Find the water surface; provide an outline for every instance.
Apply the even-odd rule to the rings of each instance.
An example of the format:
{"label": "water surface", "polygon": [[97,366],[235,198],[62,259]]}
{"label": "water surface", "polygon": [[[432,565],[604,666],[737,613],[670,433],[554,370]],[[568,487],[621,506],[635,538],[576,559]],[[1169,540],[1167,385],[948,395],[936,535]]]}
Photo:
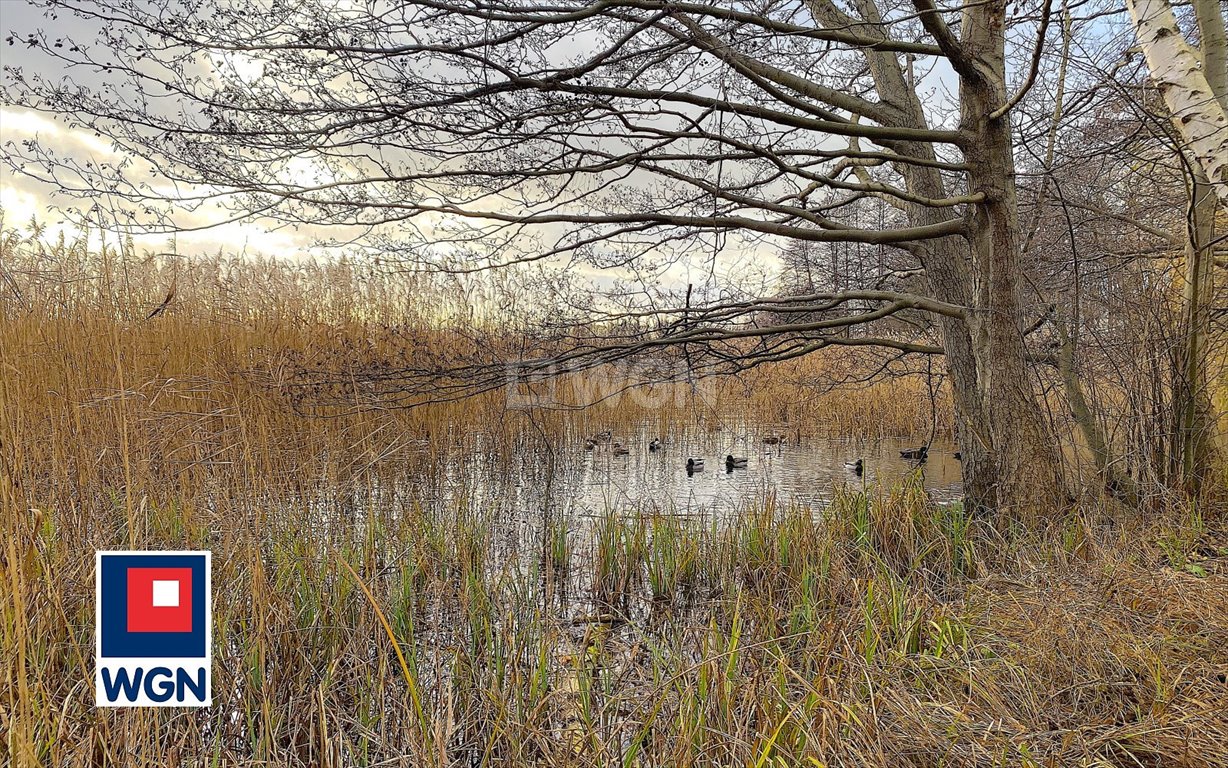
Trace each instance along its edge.
{"label": "water surface", "polygon": [[[591,450],[585,450],[583,434],[548,447],[528,447],[513,462],[501,461],[478,451],[465,462],[452,463],[441,486],[435,489],[438,498],[453,500],[463,495],[469,502],[516,516],[538,517],[547,512],[565,515],[598,515],[610,511],[695,515],[718,515],[740,510],[771,495],[780,504],[799,504],[821,509],[841,487],[860,488],[878,483],[888,487],[919,471],[928,494],[940,502],[961,496],[960,466],[952,443],[934,442],[924,464],[900,458],[900,450],[920,446],[925,439],[846,439],[789,435],[781,445],[765,445],[762,437],[773,433],[756,427],[662,437],[663,449],[652,453],[648,444],[656,435],[648,427],[622,433],[615,433]],[[726,471],[724,458],[730,454],[747,459],[747,468]],[[705,459],[705,471],[687,474],[686,461],[689,457]],[[865,471],[859,478],[848,465],[862,458]],[[615,443],[629,449],[628,455],[616,455]]]}

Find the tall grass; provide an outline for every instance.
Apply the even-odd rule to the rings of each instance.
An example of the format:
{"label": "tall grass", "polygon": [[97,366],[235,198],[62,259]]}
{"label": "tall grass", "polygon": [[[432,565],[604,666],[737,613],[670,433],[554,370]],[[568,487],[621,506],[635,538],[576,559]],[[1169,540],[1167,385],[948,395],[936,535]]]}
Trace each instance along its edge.
{"label": "tall grass", "polygon": [[[92,255],[69,244],[8,243],[0,309],[0,764],[22,766],[116,765],[465,766],[846,766],[1221,765],[1228,761],[1228,547],[1218,510],[1174,509],[1152,520],[1118,516],[1110,528],[1091,510],[1073,515],[1055,531],[997,531],[957,507],[932,505],[915,482],[896,488],[849,489],[823,510],[764,500],[723,520],[631,514],[615,509],[595,520],[509,520],[460,493],[435,493],[462,478],[455,465],[482,455],[515,456],[543,434],[555,443],[648,417],[660,426],[703,427],[707,412],[688,402],[652,411],[508,414],[500,393],[412,410],[360,411],[321,418],[298,413],[276,385],[295,360],[395,359],[423,345],[455,343],[396,281],[350,266],[208,260],[171,267],[121,251]],[[214,706],[206,711],[92,708],[93,551],[113,548],[203,548],[214,552]],[[848,412],[886,432],[930,429],[925,382],[888,384],[892,405],[875,406],[882,390],[825,401],[820,387],[799,398],[796,374],[826,382],[822,360],[726,383],[711,412],[737,408],[768,430],[843,431]],[[173,283],[177,292],[165,311],[147,320]],[[911,391],[923,419],[904,412]]]}

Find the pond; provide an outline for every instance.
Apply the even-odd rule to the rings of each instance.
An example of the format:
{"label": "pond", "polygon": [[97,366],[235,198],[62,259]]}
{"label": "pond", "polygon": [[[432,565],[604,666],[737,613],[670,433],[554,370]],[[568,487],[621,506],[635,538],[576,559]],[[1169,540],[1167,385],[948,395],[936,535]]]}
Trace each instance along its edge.
{"label": "pond", "polygon": [[[935,441],[924,464],[902,458],[899,451],[923,445],[924,438],[846,439],[785,433],[781,444],[764,444],[764,438],[778,434],[753,424],[714,430],[695,430],[658,438],[651,425],[643,425],[601,437],[595,446],[586,448],[587,435],[574,435],[549,447],[532,444],[521,449],[513,462],[495,458],[496,452],[476,448],[460,461],[451,461],[431,484],[434,501],[453,501],[462,497],[470,504],[502,513],[503,518],[538,519],[547,513],[569,517],[633,511],[649,514],[705,515],[722,516],[773,497],[780,504],[799,504],[821,509],[841,487],[891,486],[919,470],[928,495],[938,502],[958,499],[962,494],[960,467],[954,443]],[[746,467],[727,471],[724,457],[731,455],[746,459]],[[704,459],[704,470],[687,473],[687,458]],[[859,477],[850,465],[861,458],[864,471]],[[654,438],[661,440],[660,450],[649,450]]]}

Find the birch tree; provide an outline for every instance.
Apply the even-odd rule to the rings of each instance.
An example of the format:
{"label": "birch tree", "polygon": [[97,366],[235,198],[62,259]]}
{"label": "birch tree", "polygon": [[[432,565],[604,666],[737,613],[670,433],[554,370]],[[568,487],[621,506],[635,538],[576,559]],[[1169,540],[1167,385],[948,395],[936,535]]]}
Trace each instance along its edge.
{"label": "birch tree", "polygon": [[1188,43],[1180,30],[1168,0],[1127,0],[1142,51],[1159,90],[1170,111],[1175,126],[1223,206],[1228,207],[1228,91],[1225,85],[1225,42],[1224,19],[1215,0],[1195,0],[1194,5],[1204,48],[1201,53]]}
{"label": "birch tree", "polygon": [[1186,343],[1181,354],[1183,389],[1177,403],[1182,429],[1181,466],[1191,491],[1199,491],[1214,451],[1215,418],[1211,407],[1205,357],[1210,316],[1210,297],[1214,295],[1214,257],[1216,202],[1228,213],[1228,44],[1224,18],[1217,0],[1194,0],[1193,7],[1200,48],[1193,47],[1182,34],[1168,0],[1127,0],[1138,39],[1152,77],[1170,113],[1174,128],[1192,160],[1193,179],[1190,191],[1190,217],[1186,253],[1187,267],[1184,294],[1186,309]]}

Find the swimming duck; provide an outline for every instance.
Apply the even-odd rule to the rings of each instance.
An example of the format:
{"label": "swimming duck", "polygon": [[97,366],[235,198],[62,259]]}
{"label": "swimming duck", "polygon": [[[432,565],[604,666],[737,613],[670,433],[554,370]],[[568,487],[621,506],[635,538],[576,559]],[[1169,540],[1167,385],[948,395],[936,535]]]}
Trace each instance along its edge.
{"label": "swimming duck", "polygon": [[784,437],[777,435],[768,435],[763,438],[763,443],[767,445],[778,445],[784,443]]}
{"label": "swimming duck", "polygon": [[624,456],[629,455],[630,449],[620,445],[614,446],[612,451],[613,455],[618,456]]}
{"label": "swimming duck", "polygon": [[864,472],[864,460],[860,458],[854,462],[845,464],[846,468],[858,477],[862,476]]}
{"label": "swimming duck", "polygon": [[593,451],[598,444],[597,441],[591,438],[587,438],[585,442],[584,451]]}
{"label": "swimming duck", "polygon": [[727,469],[744,468],[748,467],[748,459],[744,457],[735,457],[732,455],[727,455],[725,463]]}
{"label": "swimming duck", "polygon": [[687,472],[690,473],[698,471],[703,471],[704,467],[704,459],[700,458],[688,458],[686,465]]}
{"label": "swimming duck", "polygon": [[660,440],[655,438],[649,442],[648,448],[650,452],[659,452],[662,448],[662,444]]}
{"label": "swimming duck", "polygon": [[901,450],[900,454],[901,458],[923,461],[927,458],[928,452],[928,446],[923,446],[918,448]]}

